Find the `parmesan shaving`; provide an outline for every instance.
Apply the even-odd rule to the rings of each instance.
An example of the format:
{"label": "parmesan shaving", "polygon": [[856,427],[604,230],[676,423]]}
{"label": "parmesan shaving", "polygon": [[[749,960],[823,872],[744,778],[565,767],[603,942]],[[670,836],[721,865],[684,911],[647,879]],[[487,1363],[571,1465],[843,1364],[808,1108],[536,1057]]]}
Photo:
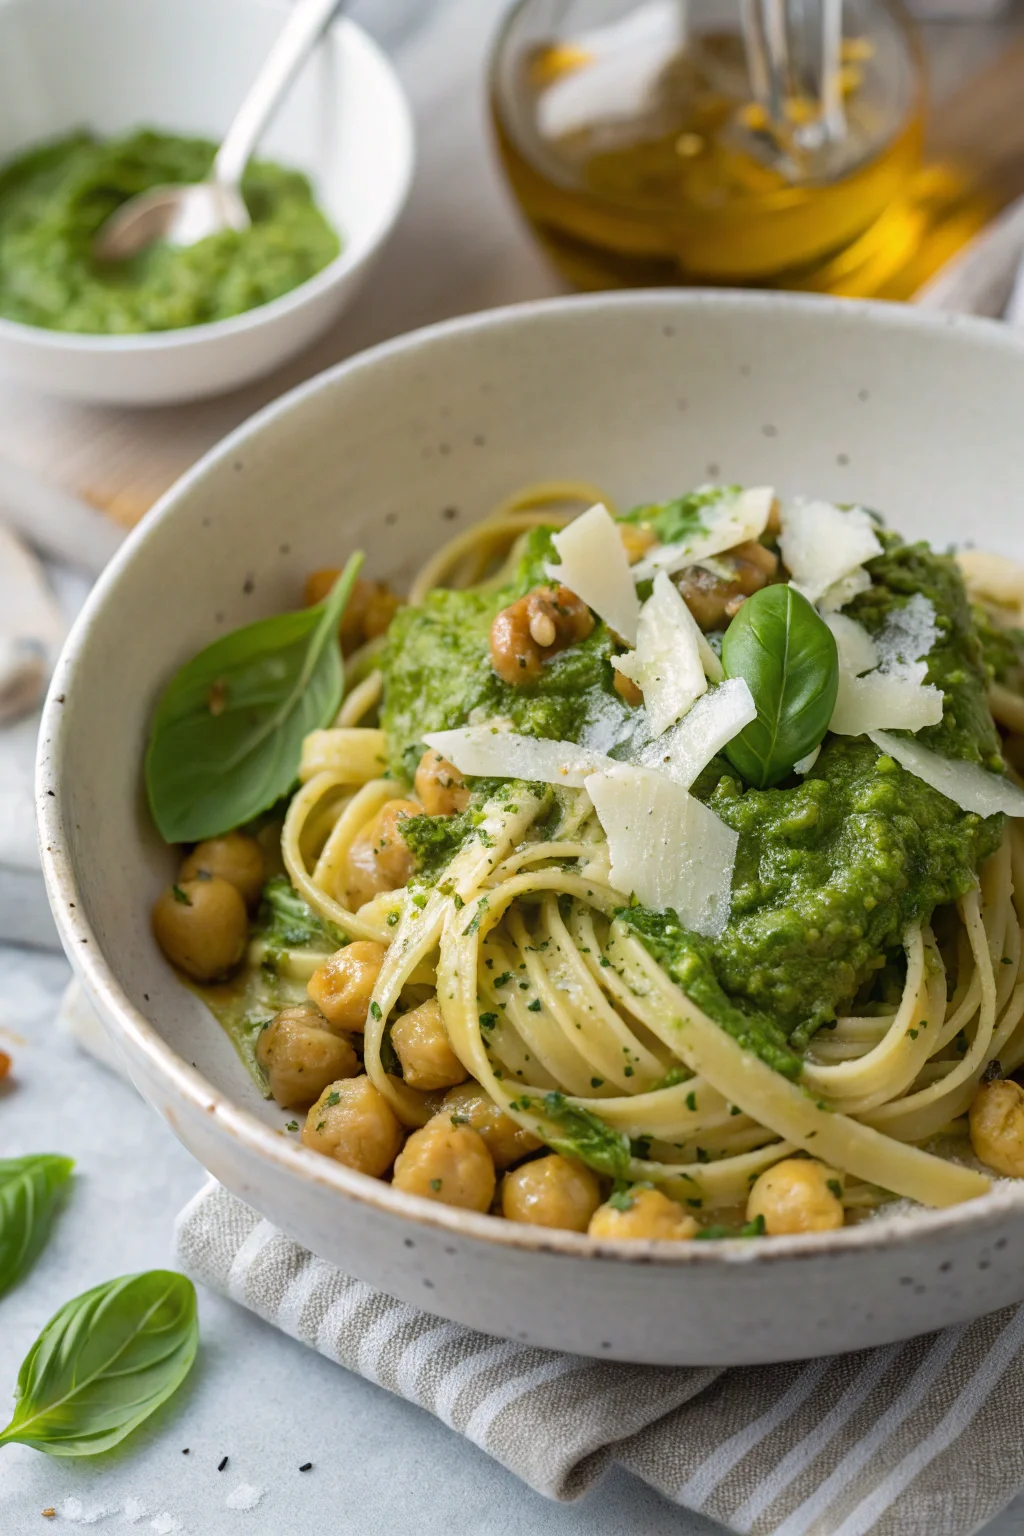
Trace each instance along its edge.
{"label": "parmesan shaving", "polygon": [[526,736],[493,726],[483,725],[432,733],[424,737],[425,745],[443,756],[462,773],[470,777],[501,777],[582,788],[587,775],[615,765],[612,759],[569,742]]}
{"label": "parmesan shaving", "polygon": [[636,650],[613,659],[613,666],[641,688],[650,733],[657,738],[686,714],[708,687],[702,650],[711,651],[688,607],[667,574],[660,572],[655,576],[653,594],[640,610]]}
{"label": "parmesan shaving", "polygon": [[[782,509],[779,548],[793,585],[812,603],[816,603],[838,584],[853,576],[865,562],[883,552],[872,519],[860,508],[843,511],[828,502],[797,499]],[[840,595],[841,601],[831,605],[838,606],[851,599],[844,590]],[[864,580],[859,576],[853,585]]]}
{"label": "parmesan shaving", "polygon": [[877,749],[895,760],[906,770],[949,798],[963,810],[987,817],[1001,812],[1012,817],[1024,817],[1024,791],[1004,777],[987,771],[978,764],[943,757],[917,742],[898,737],[881,730],[873,730],[867,733]]}
{"label": "parmesan shaving", "polygon": [[765,530],[774,499],[774,490],[769,487],[757,487],[731,494],[723,493],[721,498],[702,509],[702,525],[689,537],[674,544],[656,547],[632,568],[633,579],[637,582],[653,578],[658,571],[672,573],[759,537]]}
{"label": "parmesan shaving", "polygon": [[863,567],[859,567],[828,588],[819,601],[818,608],[824,614],[840,610],[853,601],[857,596],[870,589],[872,584],[870,576]]}
{"label": "parmesan shaving", "polygon": [[584,783],[608,840],[611,864],[610,881],[615,888],[655,910],[673,909],[685,926],[707,937],[719,937],[728,922],[738,835],[681,786],[662,774],[639,768],[615,765],[608,772],[591,775]]}
{"label": "parmesan shaving", "polygon": [[643,767],[659,771],[684,788],[688,788],[711,759],[748,724],[756,718],[756,707],[748,685],[744,679],[730,679],[703,695],[679,724],[659,739],[649,743],[640,750],[636,761]]}
{"label": "parmesan shaving", "polygon": [[602,503],[597,503],[554,536],[552,542],[561,559],[561,564],[546,566],[548,576],[571,589],[616,633],[631,645],[636,643],[640,604],[635,591],[634,578],[618,526]]}
{"label": "parmesan shaving", "polygon": [[837,735],[859,735],[882,729],[902,729],[914,732],[942,722],[944,696],[939,688],[926,684],[927,664],[924,660],[937,635],[934,606],[920,594],[915,594],[904,607],[893,609],[877,641],[859,624],[840,612],[824,615],[836,640],[839,657],[839,684],[836,703],[829,727]]}

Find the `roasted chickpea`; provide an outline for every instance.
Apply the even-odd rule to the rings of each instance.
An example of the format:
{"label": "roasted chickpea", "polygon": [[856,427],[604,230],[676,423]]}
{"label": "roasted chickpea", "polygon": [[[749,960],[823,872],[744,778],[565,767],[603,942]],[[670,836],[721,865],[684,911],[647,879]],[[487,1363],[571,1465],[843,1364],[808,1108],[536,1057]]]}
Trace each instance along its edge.
{"label": "roasted chickpea", "polygon": [[404,1080],[409,1087],[428,1092],[464,1082],[468,1074],[449,1044],[436,996],[401,1016],[392,1024],[391,1043],[402,1065]]}
{"label": "roasted chickpea", "polygon": [[996,1172],[1014,1178],[1024,1177],[1024,1091],[1015,1081],[999,1079],[980,1083],[969,1110],[969,1127],[972,1146],[979,1159]]}
{"label": "roasted chickpea", "polygon": [[244,956],[248,935],[248,922],[245,904],[237,888],[219,875],[182,881],[164,891],[153,908],[152,925],[155,938],[168,959],[194,981],[212,982],[229,974]]}
{"label": "roasted chickpea", "polygon": [[12,1060],[9,1054],[0,1050],[0,1083],[9,1075],[12,1064]]}
{"label": "roasted chickpea", "polygon": [[300,1005],[282,1010],[261,1032],[256,1042],[256,1056],[267,1075],[268,1082],[275,1101],[286,1108],[307,1109],[328,1085],[339,1079],[354,1077],[360,1071],[358,1059],[350,1043],[328,1027],[327,1020],[311,1005]]}
{"label": "roasted chickpea", "polygon": [[373,988],[376,984],[386,953],[385,946],[375,941],[354,941],[338,950],[314,972],[307,986],[308,994],[331,1025],[352,1032],[363,1032]]}
{"label": "roasted chickpea", "polygon": [[220,837],[209,839],[199,843],[181,864],[178,881],[187,881],[206,875],[215,875],[227,880],[237,889],[251,911],[259,901],[265,878],[265,859],[258,841],[239,832],[231,832]]}
{"label": "roasted chickpea", "polygon": [[395,1187],[442,1203],[478,1211],[487,1211],[493,1199],[496,1179],[494,1165],[483,1139],[469,1127],[453,1127],[449,1115],[437,1116],[410,1136],[396,1162],[392,1181]]}
{"label": "roasted chickpea", "polygon": [[405,819],[423,814],[421,806],[410,800],[397,799],[387,802],[351,844],[345,863],[345,882],[350,902],[357,908],[381,892],[394,890],[406,885],[415,869],[413,855],[401,835],[400,824]]}
{"label": "roasted chickpea", "polygon": [[590,634],[595,623],[587,605],[567,587],[539,587],[497,614],[490,629],[490,658],[493,669],[505,683],[516,686],[536,681],[546,660]]}
{"label": "roasted chickpea", "polygon": [[842,1175],[819,1161],[808,1158],[788,1158],[772,1166],[759,1176],[750,1191],[746,1211],[748,1222],[763,1217],[766,1233],[779,1235],[833,1230],[843,1226]]}
{"label": "roasted chickpea", "polygon": [[630,565],[636,564],[658,540],[651,528],[635,524],[619,523],[620,537]]}
{"label": "roasted chickpea", "polygon": [[392,1164],[402,1144],[402,1128],[387,1101],[365,1074],[336,1081],[326,1087],[308,1112],[302,1134],[302,1144],[343,1164],[375,1177],[381,1177]]}
{"label": "roasted chickpea", "polygon": [[465,810],[469,803],[470,794],[462,775],[448,760],[432,749],[428,749],[421,759],[414,777],[414,790],[425,812],[430,815],[446,816]]}
{"label": "roasted chickpea", "polygon": [[778,557],[757,540],[749,540],[716,557],[716,563],[720,563],[735,573],[727,581],[701,566],[686,567],[675,580],[678,588],[698,625],[706,632],[724,627],[735,614],[746,598],[767,585],[774,579],[778,568]]}
{"label": "roasted chickpea", "polygon": [[626,1240],[654,1239],[677,1240],[693,1239],[699,1229],[698,1222],[677,1203],[656,1189],[636,1186],[622,1196],[600,1206],[591,1219],[587,1230],[590,1236],[603,1239]]}
{"label": "roasted chickpea", "polygon": [[[340,626],[340,637],[343,654],[347,656],[369,640],[384,634],[401,603],[401,598],[385,583],[359,577],[354,583]],[[305,582],[305,602],[309,606],[322,602],[329,594],[340,574],[338,568],[326,568],[312,572]]]}
{"label": "roasted chickpea", "polygon": [[526,1163],[506,1174],[502,1182],[501,1199],[503,1215],[510,1220],[553,1228],[585,1232],[601,1201],[600,1187],[596,1176],[585,1166],[554,1153]]}
{"label": "roasted chickpea", "polygon": [[443,1099],[440,1113],[448,1115],[453,1124],[468,1123],[483,1139],[497,1168],[501,1171],[541,1146],[542,1142],[500,1109],[476,1081],[471,1080],[450,1089]]}

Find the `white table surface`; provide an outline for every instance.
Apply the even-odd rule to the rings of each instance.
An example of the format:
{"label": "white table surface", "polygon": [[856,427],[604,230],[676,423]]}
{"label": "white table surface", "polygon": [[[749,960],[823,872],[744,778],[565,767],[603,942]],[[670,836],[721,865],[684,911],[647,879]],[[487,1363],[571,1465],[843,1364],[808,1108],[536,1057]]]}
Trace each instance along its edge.
{"label": "white table surface", "polygon": [[[87,1519],[100,1530],[134,1530],[184,1536],[339,1536],[413,1532],[418,1536],[624,1536],[696,1536],[718,1528],[672,1506],[621,1472],[614,1472],[580,1505],[552,1506],[427,1414],[356,1378],[214,1295],[200,1297],[202,1350],[189,1382],[124,1448],[92,1461],[63,1461],[15,1445],[0,1450],[0,1536],[69,1528]],[[111,1275],[169,1263],[172,1216],[202,1183],[203,1172],[129,1087],[54,1031],[53,1015],[69,972],[62,958],[0,947],[0,1044],[16,1059],[14,1077],[0,1088],[0,1156],[32,1150],[60,1151],[78,1159],[74,1191],[33,1274],[0,1303],[0,1414],[22,1358],[44,1322],[65,1299]],[[414,99],[420,134],[419,178],[399,233],[366,291],[364,304],[318,349],[273,382],[246,394],[249,408],[298,377],[387,335],[451,314],[557,292],[560,286],[526,236],[490,163],[477,67],[502,0],[443,0],[436,18],[399,59]],[[238,396],[179,412],[144,413],[145,455],[123,451],[121,434],[99,414],[0,390],[0,451],[29,463],[42,442],[62,479],[132,519],[176,473],[198,437],[212,442],[243,413]],[[980,60],[994,46],[995,34],[967,28],[951,39],[945,56]],[[991,1526],[985,1536],[1024,1536],[1024,1497]],[[254,1509],[231,1508],[227,1499],[243,1484],[263,1491]],[[52,1505],[60,1512],[52,1523],[40,1517]]]}

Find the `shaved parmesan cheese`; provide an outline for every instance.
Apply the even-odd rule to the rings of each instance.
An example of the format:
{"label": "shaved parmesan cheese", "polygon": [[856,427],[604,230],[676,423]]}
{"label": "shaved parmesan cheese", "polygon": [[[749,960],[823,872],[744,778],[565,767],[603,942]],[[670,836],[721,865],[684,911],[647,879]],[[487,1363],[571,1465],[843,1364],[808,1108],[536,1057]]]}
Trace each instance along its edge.
{"label": "shaved parmesan cheese", "polygon": [[851,576],[868,560],[883,552],[872,519],[859,507],[845,512],[828,502],[797,499],[782,509],[779,545],[783,560],[791,575],[791,582],[811,603],[816,603],[836,584]]}
{"label": "shaved parmesan cheese", "polygon": [[872,584],[870,576],[861,566],[834,584],[827,589],[818,602],[819,610],[823,613],[835,611],[843,608],[853,601],[856,597],[870,588]]}
{"label": "shaved parmesan cheese", "polygon": [[926,685],[912,677],[875,670],[864,677],[852,677],[841,670],[836,705],[828,727],[832,732],[841,735],[862,735],[885,729],[905,729],[913,732],[941,723],[943,715],[943,693],[937,687]]}
{"label": "shaved parmesan cheese", "polygon": [[687,605],[667,575],[660,571],[655,578],[652,597],[641,607],[635,651],[613,659],[614,667],[637,684],[644,696],[644,705],[651,734],[657,738],[687,712],[708,687],[701,647],[710,650]]}
{"label": "shaved parmesan cheese", "polygon": [[705,936],[718,937],[728,923],[738,835],[680,785],[658,772],[618,765],[607,772],[591,775],[584,783],[608,840],[611,863],[610,881],[615,888],[655,910],[673,909],[685,926]]}
{"label": "shaved parmesan cheese", "polygon": [[475,726],[432,733],[424,737],[425,745],[439,753],[466,776],[511,778],[582,788],[587,775],[615,765],[612,759],[569,742],[525,736],[493,726]]}
{"label": "shaved parmesan cheese", "polygon": [[631,570],[618,526],[604,506],[598,502],[551,539],[562,563],[547,565],[547,575],[574,591],[617,634],[630,644],[636,644],[640,605],[635,590],[635,577]]}
{"label": "shaved parmesan cheese", "polygon": [[879,750],[896,760],[905,769],[953,801],[964,810],[985,817],[1001,812],[1012,817],[1024,817],[1024,791],[1004,777],[987,771],[979,765],[943,757],[920,744],[879,730],[869,732],[870,739]]}
{"label": "shaved parmesan cheese", "polygon": [[701,697],[684,718],[674,729],[641,749],[636,760],[640,765],[661,772],[687,789],[710,760],[741,730],[756,718],[756,707],[748,685],[744,679],[732,679],[724,682]]}
{"label": "shaved parmesan cheese", "polygon": [[873,669],[879,665],[879,655],[874,640],[863,626],[847,616],[837,613],[825,614],[825,621],[836,640],[840,670],[856,676]]}
{"label": "shaved parmesan cheese", "polygon": [[842,735],[858,735],[884,729],[903,729],[914,732],[941,722],[943,714],[943,693],[938,687],[926,685],[927,663],[920,659],[929,652],[936,636],[934,606],[920,594],[915,594],[903,608],[894,608],[876,642],[859,623],[840,613],[825,614],[825,620],[836,639],[839,656],[839,688],[829,730]]}
{"label": "shaved parmesan cheese", "polygon": [[794,763],[793,766],[794,772],[802,776],[806,776],[814,766],[820,754],[821,748],[820,744],[808,754]]}
{"label": "shaved parmesan cheese", "polygon": [[632,568],[633,579],[637,582],[651,578],[661,569],[670,574],[760,536],[764,532],[774,499],[774,490],[769,487],[756,487],[733,494],[725,494],[701,510],[702,525],[691,535],[678,543],[656,547]]}

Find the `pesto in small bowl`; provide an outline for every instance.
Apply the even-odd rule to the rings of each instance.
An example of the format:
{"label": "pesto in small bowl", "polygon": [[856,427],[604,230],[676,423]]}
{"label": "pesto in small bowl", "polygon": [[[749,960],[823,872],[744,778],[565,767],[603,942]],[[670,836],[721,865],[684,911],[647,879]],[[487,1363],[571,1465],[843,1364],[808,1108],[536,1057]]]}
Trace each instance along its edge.
{"label": "pesto in small bowl", "polygon": [[92,253],[93,238],[106,219],[129,197],[163,184],[200,182],[208,173],[217,147],[212,142],[145,129],[104,143],[85,131],[36,147],[0,170],[0,317],[56,331],[111,335],[167,331],[227,319],[265,304],[299,286],[333,261],[341,249],[339,237],[317,204],[306,176],[265,161],[250,163],[242,187],[253,225],[244,232],[226,230],[183,249],[157,243],[127,262],[97,262]]}

